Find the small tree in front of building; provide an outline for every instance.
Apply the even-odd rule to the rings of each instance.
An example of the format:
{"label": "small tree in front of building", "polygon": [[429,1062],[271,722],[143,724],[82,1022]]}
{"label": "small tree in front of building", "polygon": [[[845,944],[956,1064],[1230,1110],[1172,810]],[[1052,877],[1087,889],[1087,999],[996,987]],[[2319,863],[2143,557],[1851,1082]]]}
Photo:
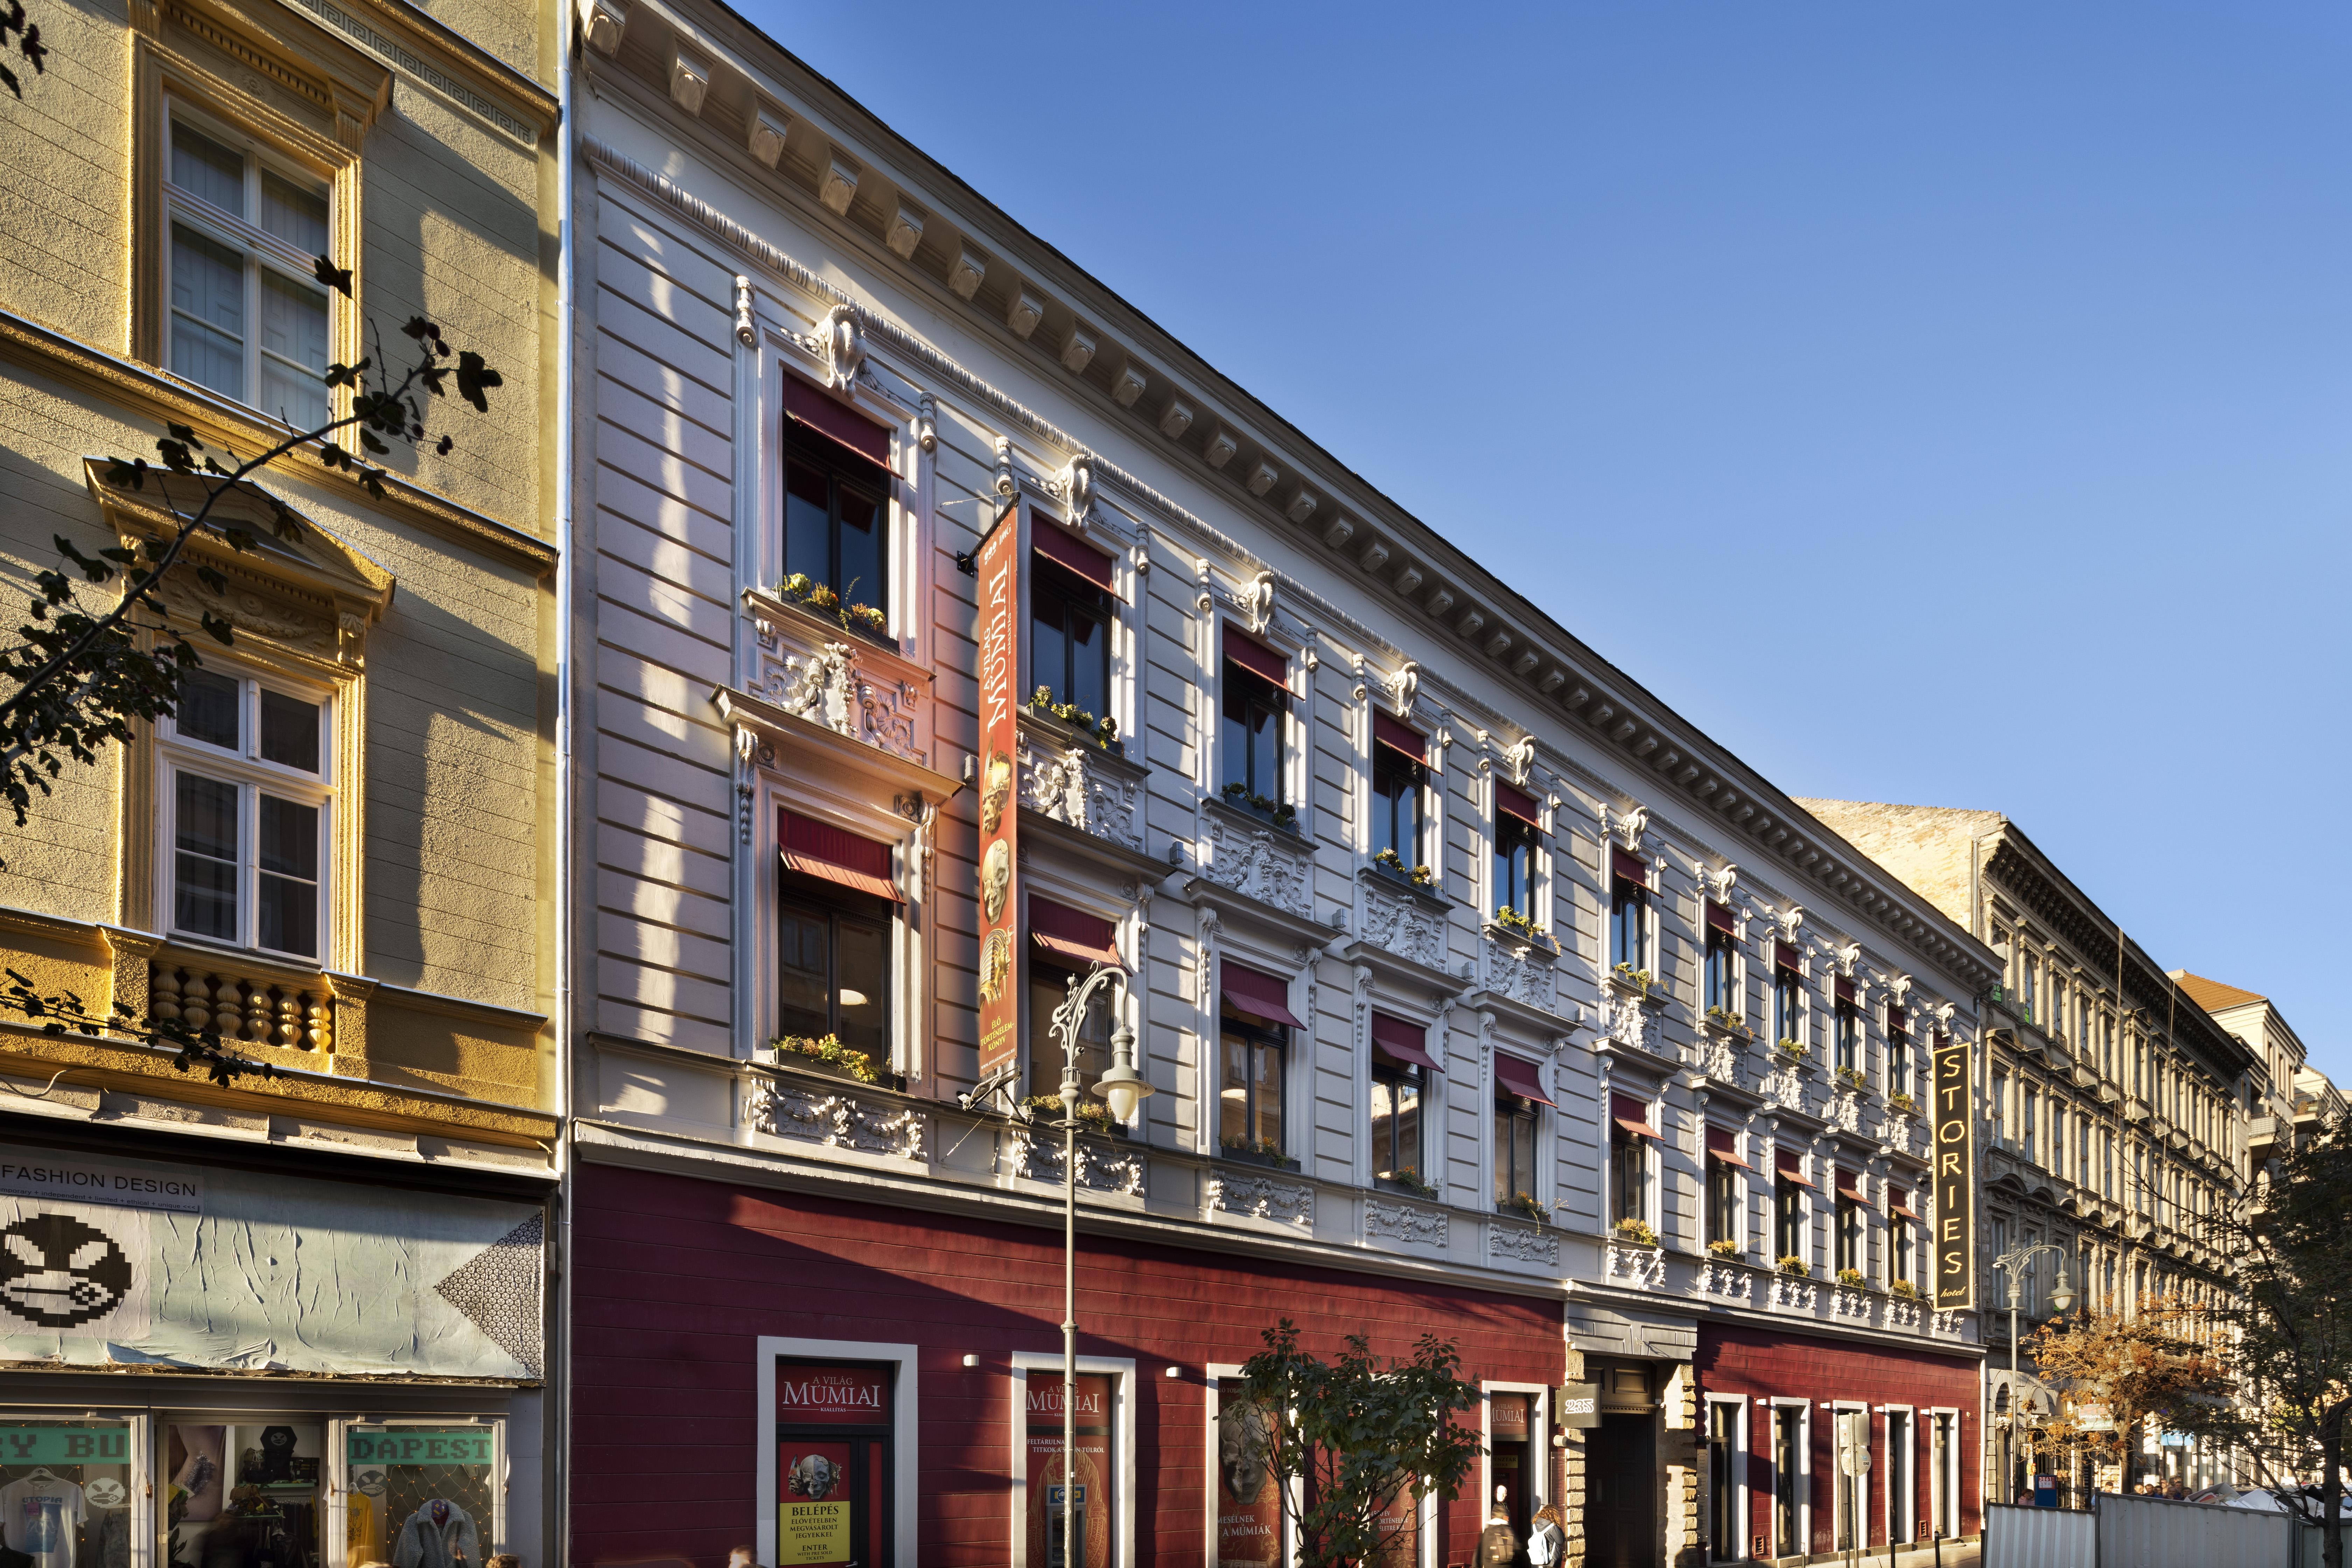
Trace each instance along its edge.
{"label": "small tree in front of building", "polygon": [[2226,1403],[2231,1387],[2229,1370],[2214,1346],[2215,1325],[2210,1310],[2184,1298],[2168,1295],[2144,1301],[2131,1313],[2119,1312],[2113,1302],[2053,1318],[2028,1337],[2023,1347],[2044,1378],[2068,1394],[2069,1401],[2037,1430],[2037,1442],[2062,1449],[2086,1449],[2101,1463],[2117,1468],[2122,1489],[2131,1489],[2133,1461],[2151,1421],[2172,1430],[2189,1430],[2189,1415]]}
{"label": "small tree in front of building", "polygon": [[1300,1348],[1297,1325],[1287,1319],[1264,1332],[1265,1347],[1243,1366],[1244,1394],[1263,1412],[1255,1456],[1273,1477],[1294,1537],[1298,1568],[1361,1568],[1403,1560],[1422,1500],[1432,1495],[1451,1499],[1483,1449],[1475,1432],[1454,1420],[1457,1414],[1476,1408],[1478,1390],[1459,1377],[1460,1357],[1454,1344],[1423,1334],[1408,1360],[1375,1357],[1365,1336],[1349,1335],[1340,1354],[1326,1363]]}

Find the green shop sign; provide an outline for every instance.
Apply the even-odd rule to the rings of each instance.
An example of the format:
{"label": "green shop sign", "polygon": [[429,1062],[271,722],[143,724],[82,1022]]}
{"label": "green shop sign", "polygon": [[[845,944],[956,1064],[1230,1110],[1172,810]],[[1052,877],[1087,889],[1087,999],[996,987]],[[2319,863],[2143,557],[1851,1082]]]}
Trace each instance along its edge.
{"label": "green shop sign", "polygon": [[352,1466],[447,1466],[488,1467],[492,1462],[493,1432],[487,1428],[429,1429],[401,1428],[378,1431],[353,1430],[349,1433],[348,1459]]}
{"label": "green shop sign", "polygon": [[0,1426],[0,1463],[13,1466],[37,1464],[128,1464],[128,1431],[126,1426],[85,1427],[56,1426]]}

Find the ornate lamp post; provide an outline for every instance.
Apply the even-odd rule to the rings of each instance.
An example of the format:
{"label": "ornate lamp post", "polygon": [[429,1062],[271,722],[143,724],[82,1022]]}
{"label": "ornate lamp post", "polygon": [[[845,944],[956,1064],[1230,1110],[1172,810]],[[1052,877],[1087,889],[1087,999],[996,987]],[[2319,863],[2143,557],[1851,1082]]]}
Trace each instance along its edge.
{"label": "ornate lamp post", "polygon": [[[1075,1301],[1076,1134],[1082,1091],[1078,1065],[1078,1039],[1089,1005],[1097,989],[1126,976],[1123,968],[1097,962],[1083,981],[1072,975],[1064,1003],[1052,1014],[1048,1033],[1062,1045],[1065,1060],[1059,1092],[1065,1117],[1065,1314],[1062,1325],[1064,1341],[1063,1551],[1059,1568],[1078,1568],[1075,1469],[1076,1306]],[[1153,1086],[1137,1071],[1134,1062],[1135,1033],[1122,1023],[1112,1034],[1112,1067],[1097,1080],[1093,1092],[1104,1099],[1114,1119],[1123,1123],[1132,1116],[1140,1100],[1153,1092]]]}
{"label": "ornate lamp post", "polygon": [[2048,1252],[2058,1258],[2057,1274],[2050,1294],[2051,1305],[2061,1314],[2070,1310],[2077,1299],[2065,1268],[2065,1249],[2052,1243],[2023,1244],[1996,1257],[1993,1266],[2003,1274],[2007,1288],[2011,1356],[2011,1442],[2013,1453],[2020,1405],[2016,1383],[2019,1367],[2019,1334],[2018,1331],[2020,1276],[2024,1266],[2039,1254]]}

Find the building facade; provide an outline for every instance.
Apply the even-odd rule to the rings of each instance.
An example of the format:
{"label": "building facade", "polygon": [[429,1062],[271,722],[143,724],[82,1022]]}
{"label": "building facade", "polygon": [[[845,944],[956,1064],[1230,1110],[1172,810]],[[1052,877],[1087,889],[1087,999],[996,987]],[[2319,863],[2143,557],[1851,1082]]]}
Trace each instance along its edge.
{"label": "building facade", "polygon": [[2169,973],[2184,994],[2252,1052],[2260,1064],[2242,1108],[2250,1174],[2259,1174],[2265,1163],[2343,1116],[2344,1097],[2325,1073],[2308,1065],[2306,1049],[2300,1037],[2267,996],[2180,969]]}
{"label": "building facade", "polygon": [[[739,1541],[770,1562],[1055,1562],[1062,1508],[1081,1510],[1088,1563],[1275,1563],[1286,1555],[1277,1500],[1247,1458],[1238,1367],[1284,1316],[1322,1353],[1360,1331],[1383,1354],[1432,1332],[1460,1346],[1486,1452],[1462,1495],[1405,1518],[1401,1563],[1464,1563],[1491,1510],[1562,1504],[1578,1563],[1685,1564],[1975,1532],[1979,1347],[1967,1289],[1939,1311],[1924,1289],[1929,1194],[1926,1058],[1979,1044],[1974,999],[1999,977],[1990,950],[765,37],[694,0],[591,0],[578,11],[572,413],[577,840],[571,1542],[574,1563],[718,1562]],[[1088,1086],[1132,1048],[1151,1092],[1129,1116],[1091,1109],[1077,1154],[1078,1447],[1060,1447],[1061,1045],[1048,1026],[1097,963],[1123,974],[1069,1017]],[[1838,1419],[1860,1405],[1870,1478],[1840,1479]]]}
{"label": "building facade", "polygon": [[[434,1542],[539,1560],[553,1542],[543,1277],[558,1168],[555,531],[552,430],[556,42],[534,6],[484,0],[436,8],[341,0],[267,8],[200,0],[131,4],[39,7],[48,69],[25,80],[0,184],[0,362],[7,423],[0,559],[13,605],[65,538],[89,555],[158,537],[196,501],[191,482],[116,483],[105,457],[146,458],[174,423],[227,460],[260,452],[342,405],[320,379],[424,312],[503,374],[488,416],[450,422],[451,451],[395,452],[380,496],[309,455],[283,458],[219,500],[215,513],[266,542],[249,553],[202,544],[160,595],[174,626],[225,616],[231,646],[205,637],[176,713],[61,774],[0,856],[0,958],[35,991],[206,1029],[273,1075],[215,1082],[139,1037],[48,1036],[16,1010],[1,1015],[0,1472],[5,1546],[51,1568],[343,1568],[432,1559]],[[349,298],[317,279],[316,256],[351,272]]]}
{"label": "building facade", "polygon": [[[1988,1049],[1980,1068],[1981,1292],[1994,1369],[1987,1381],[1990,1461],[2006,1491],[2031,1489],[2031,1426],[2056,1396],[2022,1357],[2015,1384],[2008,1377],[2010,1291],[2015,1285],[2020,1338],[2050,1316],[2058,1264],[2095,1309],[2127,1312],[2161,1295],[2215,1300],[2225,1260],[2206,1221],[2244,1191],[2250,1172],[2245,1117],[2272,1074],[2253,1047],[2208,1016],[2192,990],[2158,965],[2008,818],[1997,813],[1815,800],[1807,806],[1978,934],[2002,956],[2003,980],[1987,1005]],[[2148,1432],[2131,1480],[2179,1479],[2192,1489],[2220,1478],[2222,1458],[2176,1436]],[[2061,1251],[2026,1262],[2013,1282],[1995,1272],[1993,1260],[2013,1247],[2041,1243]],[[2065,1481],[2079,1493],[2094,1480],[2086,1472]]]}

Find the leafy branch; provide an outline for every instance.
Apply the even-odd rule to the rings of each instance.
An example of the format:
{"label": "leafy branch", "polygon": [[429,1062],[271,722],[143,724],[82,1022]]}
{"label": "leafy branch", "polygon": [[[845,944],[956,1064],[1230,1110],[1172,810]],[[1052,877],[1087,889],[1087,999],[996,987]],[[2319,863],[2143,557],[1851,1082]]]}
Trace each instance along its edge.
{"label": "leafy branch", "polygon": [[110,1037],[171,1048],[174,1069],[183,1073],[200,1067],[214,1084],[226,1088],[241,1076],[257,1073],[265,1079],[276,1075],[273,1065],[244,1057],[222,1046],[218,1028],[195,1029],[179,1018],[143,1017],[118,1003],[108,1016],[92,1011],[79,994],[68,989],[44,994],[27,976],[12,968],[4,971],[10,984],[0,994],[0,1005],[39,1024],[44,1034],[58,1039],[72,1035],[93,1038]]}
{"label": "leafy branch", "polygon": [[[5,57],[12,35],[16,35],[16,47],[37,75],[45,72],[44,59],[49,50],[41,41],[39,25],[29,21],[22,0],[10,0],[6,11],[0,14],[0,57]],[[0,60],[0,85],[5,85],[20,101],[23,97],[21,81],[5,60]]]}

